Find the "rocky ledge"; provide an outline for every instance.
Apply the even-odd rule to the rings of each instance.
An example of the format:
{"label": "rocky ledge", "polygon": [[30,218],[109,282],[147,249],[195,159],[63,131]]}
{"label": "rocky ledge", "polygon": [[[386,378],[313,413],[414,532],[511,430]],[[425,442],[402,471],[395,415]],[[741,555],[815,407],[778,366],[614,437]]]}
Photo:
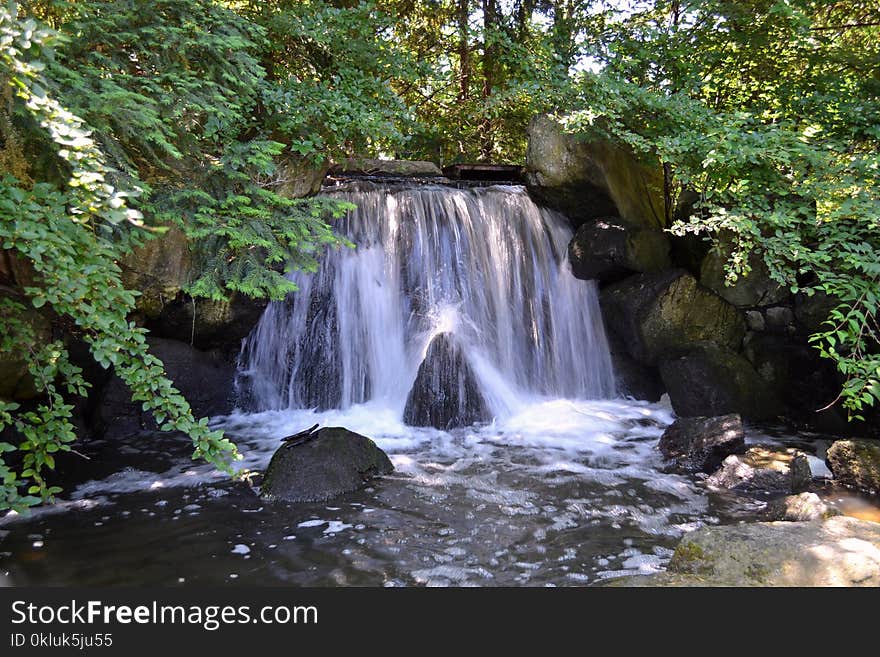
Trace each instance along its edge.
{"label": "rocky ledge", "polygon": [[666,573],[619,578],[608,582],[610,586],[783,586],[811,587],[816,586],[880,586],[880,524],[839,515],[830,519],[807,522],[769,522],[702,528],[686,536],[677,546]]}

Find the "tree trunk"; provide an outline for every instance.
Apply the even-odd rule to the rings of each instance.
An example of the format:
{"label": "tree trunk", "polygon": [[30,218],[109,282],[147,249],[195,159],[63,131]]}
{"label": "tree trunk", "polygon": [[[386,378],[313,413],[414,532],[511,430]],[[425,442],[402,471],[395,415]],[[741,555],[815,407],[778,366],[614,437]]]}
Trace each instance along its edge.
{"label": "tree trunk", "polygon": [[459,100],[463,101],[468,99],[470,95],[470,78],[471,74],[470,67],[469,24],[470,6],[470,0],[458,0],[457,15],[459,34],[459,42],[458,46],[459,54]]}
{"label": "tree trunk", "polygon": [[[482,63],[484,112],[488,112],[488,104],[493,92],[495,83],[497,60],[497,45],[498,15],[497,0],[482,0],[483,18],[483,32],[484,50]],[[494,132],[492,118],[487,114],[482,121],[480,128],[481,148],[480,159],[487,162],[492,160],[494,149]]]}

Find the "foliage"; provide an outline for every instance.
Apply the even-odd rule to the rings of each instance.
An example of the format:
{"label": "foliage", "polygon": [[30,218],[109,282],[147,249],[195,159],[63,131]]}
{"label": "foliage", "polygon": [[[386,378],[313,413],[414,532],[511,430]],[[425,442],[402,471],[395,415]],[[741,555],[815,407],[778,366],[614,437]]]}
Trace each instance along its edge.
{"label": "foliage", "polygon": [[609,65],[601,75],[584,75],[577,103],[582,107],[568,117],[573,128],[620,140],[662,161],[679,187],[700,194],[696,214],[672,226],[672,231],[732,236],[735,248],[728,263],[729,282],[749,272],[749,253],[761,254],[773,278],[802,295],[827,294],[838,303],[824,329],[810,338],[823,356],[833,359],[845,379],[841,399],[854,416],[880,399],[880,329],[876,320],[880,293],[880,97],[877,23],[870,21],[870,3],[826,3],[803,0],[732,2],[721,1],[676,3],[656,2],[645,13],[627,17],[627,31],[607,46]]}

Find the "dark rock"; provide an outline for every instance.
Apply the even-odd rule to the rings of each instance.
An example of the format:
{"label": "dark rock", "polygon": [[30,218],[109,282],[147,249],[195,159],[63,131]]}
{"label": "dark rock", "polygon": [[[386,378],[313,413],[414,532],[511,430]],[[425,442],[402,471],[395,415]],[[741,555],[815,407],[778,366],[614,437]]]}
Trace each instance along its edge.
{"label": "dark rock", "polygon": [[621,147],[599,140],[587,141],[565,132],[560,125],[545,115],[537,115],[531,120],[528,127],[528,144],[525,176],[529,192],[541,203],[564,213],[577,225],[589,220],[604,216],[620,216],[632,225],[663,227],[665,220],[662,171],[658,163],[644,164],[639,162],[632,153]]}
{"label": "dark rock", "polygon": [[339,495],[357,490],[369,479],[391,473],[394,468],[386,454],[370,439],[340,427],[325,427],[314,432],[311,439],[300,444],[285,444],[275,452],[267,469],[262,484],[261,494],[265,499],[292,502],[324,501]]}
{"label": "dark rock", "polygon": [[722,239],[708,253],[702,263],[700,273],[700,283],[716,292],[732,304],[739,307],[747,307],[764,306],[779,303],[789,296],[788,290],[770,278],[769,271],[760,255],[753,252],[749,255],[749,263],[751,270],[748,275],[740,276],[730,286],[726,282],[725,266],[732,252],[732,242]]}
{"label": "dark rock", "polygon": [[268,303],[266,299],[253,299],[239,293],[231,293],[229,301],[216,301],[208,299],[193,299],[181,292],[176,297],[166,300],[156,316],[145,320],[145,325],[155,336],[190,343],[200,350],[219,350],[230,360],[238,353],[242,339],[246,337],[258,322]]}
{"label": "dark rock", "polygon": [[[27,362],[23,359],[18,359],[11,353],[0,356],[0,398],[22,401],[33,399],[38,396],[34,380],[28,369]],[[52,326],[47,314],[28,307],[19,319],[31,329],[35,342],[36,349],[52,341]]]}
{"label": "dark rock", "polygon": [[803,335],[810,335],[823,329],[823,323],[829,319],[829,314],[841,303],[838,299],[821,292],[816,292],[811,296],[801,293],[795,296],[794,312],[799,330]]}
{"label": "dark rock", "polygon": [[745,317],[748,327],[751,331],[760,332],[764,331],[766,327],[766,323],[763,315],[760,311],[752,310],[745,313]]}
{"label": "dark rock", "polygon": [[783,412],[781,404],[767,384],[761,379],[748,360],[733,351],[707,343],[696,345],[685,354],[662,361],[659,368],[661,377],[677,416],[688,417],[738,413],[749,419],[768,419]]}
{"label": "dark rock", "polygon": [[794,314],[790,308],[782,306],[769,308],[765,311],[766,325],[767,330],[779,333],[784,333],[793,332],[794,328]]}
{"label": "dark rock", "polygon": [[464,354],[451,334],[443,333],[433,338],[428,347],[426,355],[418,370],[417,376],[408,396],[403,418],[405,423],[412,426],[430,426],[444,430],[492,420],[487,405],[480,391],[474,374]]}
{"label": "dark rock", "polygon": [[768,505],[767,512],[769,519],[777,521],[786,521],[797,522],[819,520],[840,515],[839,511],[827,505],[816,493],[805,492],[797,495],[790,495],[783,498],[771,501]]}
{"label": "dark rock", "polygon": [[633,358],[643,363],[653,365],[673,355],[682,353],[698,343],[709,342],[735,350],[739,350],[745,331],[745,323],[739,312],[722,298],[698,284],[694,278],[683,270],[672,270],[667,272],[635,275],[602,290],[600,297],[605,322],[611,332],[617,332]]}
{"label": "dark rock", "polygon": [[808,487],[813,479],[807,456],[796,449],[771,446],[756,446],[750,448],[742,455],[731,455],[724,460],[720,469],[706,479],[706,483],[710,488],[726,489],[744,493],[761,494],[798,493]]}
{"label": "dark rock", "polygon": [[[232,386],[235,374],[234,366],[213,354],[200,351],[182,342],[151,337],[148,341],[150,346],[150,353],[162,361],[168,376],[191,405],[195,418],[228,414],[232,409]],[[132,401],[130,389],[116,376],[112,376],[103,388],[97,411],[98,432],[109,438],[131,434],[144,430],[155,430],[157,426],[150,413],[143,410],[141,403]]]}
{"label": "dark rock", "polygon": [[742,422],[738,414],[730,414],[725,416],[680,418],[667,428],[659,440],[658,447],[665,457],[674,460],[677,466],[685,470],[711,472],[720,466],[722,462],[728,455],[745,452],[745,443]]}
{"label": "dark rock", "polygon": [[880,441],[872,440],[840,440],[833,443],[826,453],[826,462],[836,480],[843,485],[868,494],[880,495]]}
{"label": "dark rock", "polygon": [[569,245],[569,258],[573,274],[578,278],[588,280],[594,279],[606,282],[617,281],[634,272],[656,272],[670,267],[668,239],[661,230],[630,225],[618,218],[602,218],[585,223],[578,230]]}

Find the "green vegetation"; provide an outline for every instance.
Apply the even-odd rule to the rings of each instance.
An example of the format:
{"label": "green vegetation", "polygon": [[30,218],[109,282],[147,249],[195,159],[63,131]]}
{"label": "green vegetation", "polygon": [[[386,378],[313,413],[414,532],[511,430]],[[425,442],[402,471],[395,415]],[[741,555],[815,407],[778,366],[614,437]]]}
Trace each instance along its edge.
{"label": "green vegetation", "polygon": [[[234,446],[196,417],[146,349],[145,332],[130,320],[136,293],[123,288],[118,260],[172,225],[184,230],[197,257],[198,273],[186,292],[220,301],[232,292],[278,300],[295,289],[284,273],[315,267],[322,248],[345,247],[330,225],[347,207],[325,199],[292,199],[282,193],[288,174],[350,155],[381,155],[453,161],[522,162],[528,119],[539,111],[556,115],[574,131],[626,144],[665,172],[668,223],[673,232],[721,235],[736,247],[729,262],[729,279],[749,273],[750,254],[761,256],[775,279],[801,295],[826,295],[836,304],[826,328],[812,338],[823,355],[835,361],[846,382],[840,399],[855,417],[880,398],[877,309],[880,288],[880,9],[875,0],[662,0],[610,3],[586,0],[228,0],[34,0],[0,7],[0,255],[18,274],[0,289],[0,360],[21,362],[31,376],[38,401],[0,400],[0,478],[0,508],[22,508],[58,493],[48,479],[58,451],[69,451],[76,436],[70,419],[75,401],[89,386],[66,352],[70,337],[85,341],[97,363],[115,370],[164,429],[181,431],[192,437],[195,454],[230,472],[237,456]],[[675,201],[698,198],[692,215],[673,223]],[[33,321],[36,311],[53,326],[48,337]]]}

